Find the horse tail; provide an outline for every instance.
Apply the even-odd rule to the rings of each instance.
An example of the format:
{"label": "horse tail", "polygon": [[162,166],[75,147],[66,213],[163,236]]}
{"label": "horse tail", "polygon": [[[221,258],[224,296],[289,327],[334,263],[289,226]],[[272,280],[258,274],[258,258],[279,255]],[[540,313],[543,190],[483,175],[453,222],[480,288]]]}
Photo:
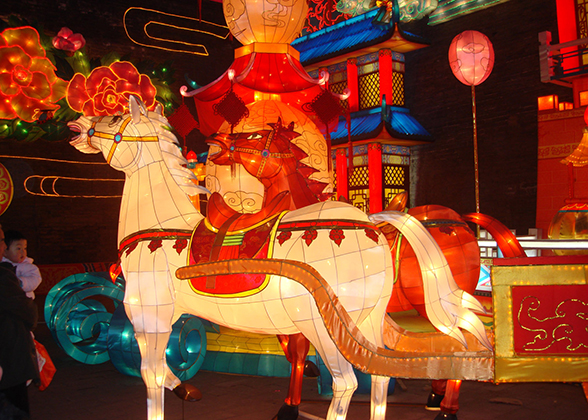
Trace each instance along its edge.
{"label": "horse tail", "polygon": [[479,213],[470,213],[462,216],[462,218],[467,221],[472,222],[487,230],[496,241],[499,248],[505,258],[523,257],[527,256],[524,250],[516,237],[506,226],[496,219],[487,215]]}
{"label": "horse tail", "polygon": [[317,270],[308,264],[299,261],[271,259],[238,259],[204,263],[180,268],[176,272],[177,279],[184,280],[197,277],[226,274],[262,273],[284,277],[297,282],[304,286],[315,300],[320,313],[329,335],[347,361],[363,372],[376,375],[420,378],[445,377],[468,379],[491,379],[492,353],[486,350],[482,352],[463,351],[463,348],[442,353],[435,351],[417,353],[413,350],[397,351],[378,347],[372,343],[362,334],[338,299],[328,283]]}
{"label": "horse tail", "polygon": [[468,309],[473,309],[485,312],[484,308],[475,297],[459,288],[453,277],[448,263],[442,251],[432,236],[416,218],[405,213],[396,211],[384,211],[370,216],[370,220],[377,224],[383,222],[389,223],[399,230],[409,242],[414,251],[420,266],[423,283],[423,289],[427,318],[438,330],[456,339],[465,346],[467,344],[460,328],[462,328],[470,332],[485,346],[490,349],[491,345],[486,335],[484,326],[480,319]]}

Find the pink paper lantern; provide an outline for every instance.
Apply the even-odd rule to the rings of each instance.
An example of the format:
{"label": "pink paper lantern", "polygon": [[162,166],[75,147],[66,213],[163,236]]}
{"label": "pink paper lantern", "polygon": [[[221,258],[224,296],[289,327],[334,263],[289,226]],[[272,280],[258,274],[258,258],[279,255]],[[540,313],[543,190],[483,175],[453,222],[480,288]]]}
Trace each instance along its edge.
{"label": "pink paper lantern", "polygon": [[475,86],[480,84],[487,79],[493,69],[494,61],[494,51],[491,43],[487,36],[477,31],[469,30],[459,34],[453,39],[449,48],[448,57],[450,66],[453,73],[458,80],[464,84],[470,86]]}

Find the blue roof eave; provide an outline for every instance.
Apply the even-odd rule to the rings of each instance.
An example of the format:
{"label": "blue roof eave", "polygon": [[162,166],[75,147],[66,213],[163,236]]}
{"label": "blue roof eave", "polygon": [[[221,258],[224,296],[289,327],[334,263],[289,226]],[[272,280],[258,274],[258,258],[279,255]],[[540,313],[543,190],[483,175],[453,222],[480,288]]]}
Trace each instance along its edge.
{"label": "blue roof eave", "polygon": [[[294,40],[291,45],[300,52],[300,62],[306,66],[370,46],[379,44],[388,40],[394,35],[395,29],[394,24],[376,25],[371,22],[379,10],[376,8],[368,12]],[[428,41],[421,37],[404,31],[399,27],[399,32],[404,39],[428,46]]]}
{"label": "blue roof eave", "polygon": [[[433,142],[431,134],[410,114],[408,109],[400,107],[387,107],[387,117],[383,122],[381,107],[351,113],[350,117],[351,121],[351,141],[357,141],[373,139],[378,137],[385,128],[388,134],[393,138],[404,140],[419,142]],[[346,124],[346,117],[340,115],[337,128],[335,132],[331,133],[331,140],[333,145],[337,145],[347,143],[349,136]]]}

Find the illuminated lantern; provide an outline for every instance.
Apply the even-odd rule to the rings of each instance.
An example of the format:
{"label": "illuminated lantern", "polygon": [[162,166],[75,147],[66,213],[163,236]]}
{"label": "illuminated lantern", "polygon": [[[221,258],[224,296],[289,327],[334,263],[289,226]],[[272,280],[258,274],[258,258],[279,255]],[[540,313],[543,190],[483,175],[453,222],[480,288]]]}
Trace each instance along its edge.
{"label": "illuminated lantern", "polygon": [[102,66],[94,69],[87,78],[82,73],[76,73],[67,86],[67,102],[74,111],[82,113],[86,116],[102,116],[113,115],[126,112],[130,96],[134,95],[140,97],[148,110],[154,110],[158,103],[155,99],[157,92],[149,77],[139,73],[131,62],[115,62],[108,67]]}
{"label": "illuminated lantern", "polygon": [[[568,239],[584,240],[588,239],[588,205],[585,198],[575,198],[575,181],[574,168],[588,166],[588,128],[584,128],[584,132],[581,140],[576,148],[571,154],[560,162],[568,166],[568,176],[569,196],[566,200],[566,205],[559,210],[553,218],[548,230],[548,238],[553,239]],[[553,250],[556,255],[580,255],[587,254],[588,250],[576,249]],[[588,109],[584,114],[584,120],[588,125]]]}
{"label": "illuminated lantern", "polygon": [[83,47],[87,43],[82,35],[78,33],[74,34],[72,30],[64,26],[59,32],[56,37],[53,38],[52,43],[55,48],[63,50],[72,53],[78,50]]}
{"label": "illuminated lantern", "polygon": [[487,36],[477,31],[468,30],[461,33],[454,38],[450,44],[448,56],[451,69],[456,78],[462,83],[469,86],[477,86],[487,79],[493,69],[494,61],[494,52],[493,47]]}
{"label": "illuminated lantern", "polygon": [[[473,294],[477,285],[480,270],[479,249],[476,238],[468,226],[455,211],[445,207],[436,205],[429,205],[410,209],[408,213],[420,221],[427,229],[441,249],[448,263],[454,278],[458,286],[468,293]],[[400,247],[401,262],[399,275],[401,279],[395,285],[395,289],[400,288],[397,298],[400,302],[391,300],[388,306],[388,312],[393,312],[410,309],[403,300],[404,296],[421,315],[426,317],[421,272],[417,258],[412,248],[406,241],[402,241]]]}
{"label": "illuminated lantern", "polygon": [[55,103],[64,97],[67,83],[56,76],[53,64],[46,56],[45,51],[41,45],[38,32],[32,27],[7,28],[0,35],[0,119],[10,119],[19,118],[27,122],[35,122],[35,116],[44,111],[52,111],[60,108]]}
{"label": "illuminated lantern", "polygon": [[[549,227],[548,234],[548,239],[575,240],[588,240],[588,204],[584,203],[572,203],[561,208],[554,217]],[[557,255],[582,255],[588,253],[586,249],[562,249],[553,251]]]}
{"label": "illuminated lantern", "polygon": [[11,177],[8,171],[4,165],[0,164],[0,215],[4,213],[10,205],[13,197],[14,189],[13,182]]}
{"label": "illuminated lantern", "polygon": [[483,34],[479,32],[470,30],[462,32],[453,39],[450,45],[448,56],[451,69],[456,78],[465,85],[471,86],[472,102],[474,153],[475,179],[475,190],[476,212],[480,213],[478,155],[476,113],[475,86],[481,84],[490,74],[492,70],[494,62],[494,53],[492,45],[488,38]]}
{"label": "illuminated lantern", "polygon": [[278,2],[266,0],[255,1],[225,0],[223,4],[223,11],[228,26],[233,36],[245,46],[256,42],[265,43],[289,43],[299,36],[305,22],[308,10],[307,1],[303,0],[288,2]]}

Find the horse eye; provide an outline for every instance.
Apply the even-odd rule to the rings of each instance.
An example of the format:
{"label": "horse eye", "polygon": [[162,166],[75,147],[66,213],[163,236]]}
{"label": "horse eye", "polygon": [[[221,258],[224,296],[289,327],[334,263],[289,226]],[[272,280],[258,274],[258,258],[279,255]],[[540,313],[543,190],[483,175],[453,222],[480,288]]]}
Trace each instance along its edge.
{"label": "horse eye", "polygon": [[257,133],[252,133],[251,135],[246,138],[249,140],[254,140],[262,138],[263,137],[259,134]]}
{"label": "horse eye", "polygon": [[117,124],[122,118],[123,117],[119,115],[115,115],[112,119],[108,124],[109,127],[111,127]]}

